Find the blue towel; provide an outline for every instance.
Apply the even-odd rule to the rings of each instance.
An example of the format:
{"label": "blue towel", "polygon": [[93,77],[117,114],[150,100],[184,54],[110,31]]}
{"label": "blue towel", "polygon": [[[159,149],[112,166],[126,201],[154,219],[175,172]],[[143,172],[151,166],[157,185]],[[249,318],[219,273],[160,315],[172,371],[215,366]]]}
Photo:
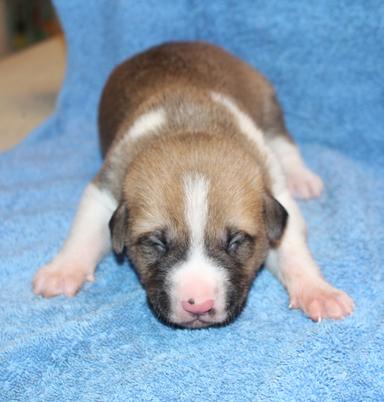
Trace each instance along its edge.
{"label": "blue towel", "polygon": [[[67,74],[55,114],[15,149],[0,156],[0,401],[380,401],[384,400],[384,214],[383,210],[384,188],[384,3],[380,0],[303,1],[299,0],[222,0],[199,1],[195,0],[91,1],[56,0],[55,4],[63,24],[69,47]],[[307,163],[325,180],[326,188],[320,199],[300,204],[308,223],[310,246],[327,279],[354,297],[357,307],[353,316],[342,321],[313,323],[298,310],[288,310],[288,297],[282,286],[265,269],[256,279],[243,314],[231,325],[220,329],[174,330],[158,322],[147,306],[144,292],[130,266],[118,264],[111,255],[99,265],[95,284],[87,284],[75,299],[60,297],[48,300],[32,295],[31,282],[36,269],[54,256],[66,236],[83,188],[101,165],[97,141],[96,110],[101,89],[110,70],[121,60],[147,47],[165,40],[189,40],[202,39],[221,45],[256,66],[273,81],[285,110],[288,127],[301,146]]]}

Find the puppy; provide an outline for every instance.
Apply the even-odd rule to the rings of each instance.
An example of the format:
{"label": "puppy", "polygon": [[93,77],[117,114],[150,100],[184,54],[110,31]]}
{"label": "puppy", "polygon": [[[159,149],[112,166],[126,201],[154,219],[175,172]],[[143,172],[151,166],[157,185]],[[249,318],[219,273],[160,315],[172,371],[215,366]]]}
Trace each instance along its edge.
{"label": "puppy", "polygon": [[210,44],[193,42],[164,44],[144,52],[119,65],[110,76],[102,94],[99,112],[99,127],[101,147],[105,160],[101,169],[85,190],[69,237],[54,260],[39,270],[34,279],[34,292],[45,297],[60,295],[74,296],[86,281],[93,281],[97,263],[112,249],[118,254],[127,253],[146,291],[149,303],[158,317],[164,322],[175,326],[196,328],[230,323],[241,312],[256,273],[264,262],[285,286],[289,294],[291,308],[301,308],[313,321],[325,318],[341,319],[354,310],[351,298],[325,281],[307,246],[305,223],[292,195],[307,199],[318,196],[323,188],[322,180],[307,168],[285,126],[282,112],[272,87],[262,75],[247,64],[223,50]]}

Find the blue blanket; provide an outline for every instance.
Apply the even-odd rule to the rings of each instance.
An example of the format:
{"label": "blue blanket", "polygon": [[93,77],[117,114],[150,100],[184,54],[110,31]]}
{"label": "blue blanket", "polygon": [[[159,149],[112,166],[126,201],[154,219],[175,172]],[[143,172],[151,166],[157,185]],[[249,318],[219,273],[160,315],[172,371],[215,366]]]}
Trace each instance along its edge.
{"label": "blue blanket", "polygon": [[[0,156],[0,400],[37,401],[348,401],[384,401],[384,211],[384,126],[384,4],[381,0],[291,1],[276,0],[200,1],[194,0],[94,1],[55,0],[64,27],[69,47],[67,74],[55,114],[15,149]],[[125,58],[153,44],[176,39],[204,39],[221,45],[258,67],[274,82],[286,113],[287,125],[301,146],[307,163],[324,178],[326,189],[321,199],[300,204],[308,223],[310,245],[328,280],[354,297],[357,307],[353,316],[342,321],[313,323],[297,310],[289,311],[287,293],[268,271],[263,271],[255,282],[244,312],[236,322],[226,328],[198,330],[173,330],[158,322],[146,305],[145,294],[130,266],[118,265],[111,255],[99,265],[96,283],[87,285],[74,300],[61,297],[47,300],[34,296],[31,290],[31,281],[37,268],[54,256],[67,233],[83,188],[101,165],[97,142],[96,109],[102,85],[112,67]]]}

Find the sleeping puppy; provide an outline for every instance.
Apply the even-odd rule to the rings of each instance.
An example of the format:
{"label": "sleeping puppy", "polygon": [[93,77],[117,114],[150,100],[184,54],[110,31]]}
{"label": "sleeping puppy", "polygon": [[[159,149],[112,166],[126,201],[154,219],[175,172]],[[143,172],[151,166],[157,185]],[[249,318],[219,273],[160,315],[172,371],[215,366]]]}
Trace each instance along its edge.
{"label": "sleeping puppy", "polygon": [[318,196],[323,188],[321,179],[307,168],[285,126],[283,116],[272,87],[262,75],[247,64],[219,48],[208,43],[165,43],[125,61],[114,70],[103,91],[99,112],[100,141],[105,161],[100,171],[85,190],[70,234],[62,249],[53,261],[39,270],[34,280],[34,292],[45,297],[60,295],[74,296],[86,281],[93,281],[97,264],[112,248],[117,254],[127,253],[146,291],[149,303],[158,317],[166,323],[182,327],[196,328],[230,323],[241,312],[256,273],[264,262],[288,290],[291,308],[301,308],[313,321],[328,318],[338,319],[349,315],[354,308],[351,298],[325,281],[307,246],[305,223],[292,195],[307,199]]}

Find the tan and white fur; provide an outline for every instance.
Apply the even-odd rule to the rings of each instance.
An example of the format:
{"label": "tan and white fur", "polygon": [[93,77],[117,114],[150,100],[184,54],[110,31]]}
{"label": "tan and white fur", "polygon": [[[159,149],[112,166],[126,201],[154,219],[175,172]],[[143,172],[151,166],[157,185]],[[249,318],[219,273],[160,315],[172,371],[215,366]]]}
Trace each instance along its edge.
{"label": "tan and white fur", "polygon": [[319,196],[323,187],[322,180],[306,166],[296,145],[286,129],[282,113],[272,87],[262,75],[245,63],[221,49],[205,43],[192,42],[166,44],[153,48],[130,59],[116,68],[104,88],[99,111],[100,142],[105,160],[100,171],[85,191],[71,232],[61,251],[50,263],[39,270],[34,280],[34,293],[48,297],[59,295],[74,296],[86,281],[93,281],[97,263],[112,249],[118,253],[126,252],[134,265],[147,293],[149,303],[158,317],[168,324],[193,328],[230,323],[241,312],[256,272],[264,262],[284,285],[289,293],[290,307],[302,309],[311,319],[319,321],[323,318],[343,318],[353,311],[353,302],[347,294],[331,286],[323,277],[307,246],[305,223],[293,196],[308,199]]}

